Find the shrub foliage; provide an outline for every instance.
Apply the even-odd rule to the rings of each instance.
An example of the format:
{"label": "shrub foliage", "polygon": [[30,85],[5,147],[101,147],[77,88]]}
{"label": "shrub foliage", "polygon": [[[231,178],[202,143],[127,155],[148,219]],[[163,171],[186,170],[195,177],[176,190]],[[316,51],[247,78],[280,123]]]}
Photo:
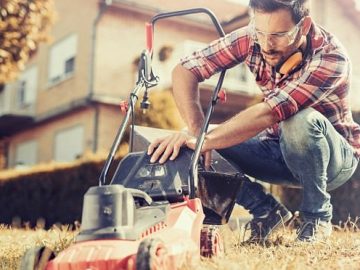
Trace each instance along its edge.
{"label": "shrub foliage", "polygon": [[16,176],[0,182],[0,223],[11,224],[15,217],[34,226],[39,218],[44,218],[48,226],[55,223],[72,224],[76,221],[80,221],[83,197],[89,186],[97,185],[102,165],[102,162],[94,161],[88,161],[74,166],[69,166],[59,169],[51,170],[47,170]]}
{"label": "shrub foliage", "polygon": [[54,17],[53,4],[53,0],[34,0],[30,1],[26,0],[2,0],[0,8],[0,84],[4,84],[16,78],[19,72],[24,69],[26,63],[31,53],[35,51],[39,43],[48,39],[48,31],[52,23]]}

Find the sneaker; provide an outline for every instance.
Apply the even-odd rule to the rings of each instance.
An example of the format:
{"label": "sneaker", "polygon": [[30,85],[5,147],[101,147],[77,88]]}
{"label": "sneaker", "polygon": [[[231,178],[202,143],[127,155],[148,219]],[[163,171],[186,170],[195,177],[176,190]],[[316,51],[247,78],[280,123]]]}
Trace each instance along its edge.
{"label": "sneaker", "polygon": [[332,231],[332,225],[330,221],[323,221],[319,219],[307,219],[309,220],[304,220],[297,232],[298,235],[297,238],[298,241],[307,242],[313,242],[322,241],[329,237],[331,235]]}
{"label": "sneaker", "polygon": [[243,242],[242,241],[242,245],[253,244],[265,244],[268,238],[272,232],[288,221],[292,218],[292,214],[285,206],[280,203],[278,203],[272,210],[268,212],[266,216],[260,217],[255,218],[248,222],[245,227],[245,231],[250,229],[251,233],[249,239]]}

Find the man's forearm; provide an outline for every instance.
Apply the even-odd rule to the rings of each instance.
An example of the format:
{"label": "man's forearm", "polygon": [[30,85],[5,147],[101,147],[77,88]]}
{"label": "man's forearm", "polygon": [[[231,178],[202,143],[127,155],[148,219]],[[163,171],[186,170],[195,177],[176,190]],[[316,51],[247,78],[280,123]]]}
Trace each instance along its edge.
{"label": "man's forearm", "polygon": [[261,102],[263,103],[256,104],[241,112],[236,115],[227,121],[221,124],[214,129],[209,132],[206,136],[203,151],[207,151],[213,149],[220,149],[225,148],[239,144],[254,136],[265,129],[271,126],[277,122],[276,118],[272,112],[270,107],[267,103]]}
{"label": "man's forearm", "polygon": [[174,69],[172,73],[173,89],[173,93],[176,104],[179,111],[182,117],[188,126],[189,132],[193,134],[197,134],[200,130],[204,120],[204,115],[200,104],[197,78],[189,71],[183,67],[179,63]]}

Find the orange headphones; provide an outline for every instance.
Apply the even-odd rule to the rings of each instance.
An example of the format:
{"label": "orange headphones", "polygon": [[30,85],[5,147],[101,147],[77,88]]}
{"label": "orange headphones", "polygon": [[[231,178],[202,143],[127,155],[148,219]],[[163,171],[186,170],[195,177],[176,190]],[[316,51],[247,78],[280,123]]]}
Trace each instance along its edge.
{"label": "orange headphones", "polygon": [[291,73],[297,67],[302,63],[303,59],[303,54],[301,50],[299,49],[296,51],[288,57],[288,58],[276,65],[276,71],[281,74],[286,75]]}
{"label": "orange headphones", "polygon": [[306,41],[306,45],[305,52],[302,51],[301,48],[298,49],[292,54],[289,57],[277,64],[275,68],[277,72],[284,75],[288,75],[295,72],[300,69],[303,63],[303,60],[307,54],[309,50],[310,46],[310,36],[308,36]]}

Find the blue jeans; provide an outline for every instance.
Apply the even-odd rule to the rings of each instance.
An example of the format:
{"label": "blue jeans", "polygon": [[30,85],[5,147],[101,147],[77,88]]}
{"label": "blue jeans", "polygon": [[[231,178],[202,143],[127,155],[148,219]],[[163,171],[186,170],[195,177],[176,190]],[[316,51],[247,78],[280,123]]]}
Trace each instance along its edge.
{"label": "blue jeans", "polygon": [[[300,207],[300,212],[304,218],[330,221],[332,217],[332,208],[329,191],[334,189],[345,183],[352,175],[356,169],[359,159],[354,156],[354,151],[348,142],[342,137],[322,114],[311,108],[307,108],[279,124],[281,130],[279,139],[262,138],[261,134],[252,138],[247,141],[232,147],[220,150],[219,153],[249,176],[270,183],[302,188],[302,203]],[[277,202],[271,195],[265,193],[261,185],[247,180],[237,197],[237,203],[241,205],[256,217],[262,216],[270,210]]]}

